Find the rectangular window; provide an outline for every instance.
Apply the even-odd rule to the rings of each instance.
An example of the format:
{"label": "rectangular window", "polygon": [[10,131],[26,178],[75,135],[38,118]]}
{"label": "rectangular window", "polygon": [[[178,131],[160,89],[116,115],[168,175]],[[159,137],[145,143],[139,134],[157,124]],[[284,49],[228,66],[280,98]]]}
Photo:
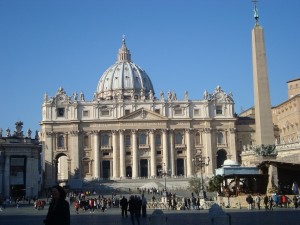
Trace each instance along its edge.
{"label": "rectangular window", "polygon": [[64,117],[65,109],[66,108],[57,108],[57,117]]}
{"label": "rectangular window", "polygon": [[155,113],[161,114],[160,113],[160,109],[155,109]]}
{"label": "rectangular window", "polygon": [[109,156],[109,152],[103,152],[103,156]]}
{"label": "rectangular window", "polygon": [[200,110],[198,109],[194,109],[194,115],[196,116],[200,115]]}
{"label": "rectangular window", "polygon": [[216,106],[216,114],[218,115],[222,114],[222,106]]}
{"label": "rectangular window", "polygon": [[129,115],[130,114],[130,110],[126,109],[128,110],[125,110],[125,115]]}
{"label": "rectangular window", "polygon": [[182,115],[182,108],[178,108],[174,109],[174,114],[177,115]]}
{"label": "rectangular window", "polygon": [[129,156],[131,155],[131,152],[126,152],[126,155]]}
{"label": "rectangular window", "polygon": [[84,161],[83,164],[83,172],[86,174],[90,173],[89,172],[89,163]]}
{"label": "rectangular window", "polygon": [[83,111],[83,117],[89,117],[89,112],[90,111],[87,110]]}
{"label": "rectangular window", "polygon": [[109,110],[102,110],[101,112],[101,116],[109,116],[110,114]]}
{"label": "rectangular window", "polygon": [[85,135],[87,136],[84,136],[84,147],[87,148],[89,147],[89,136]]}
{"label": "rectangular window", "polygon": [[157,155],[161,155],[161,151],[157,151]]}
{"label": "rectangular window", "polygon": [[131,139],[130,135],[126,135],[125,138],[125,146],[130,146],[131,144]]}
{"label": "rectangular window", "polygon": [[184,152],[180,150],[181,151],[177,151],[177,154],[182,154]]}

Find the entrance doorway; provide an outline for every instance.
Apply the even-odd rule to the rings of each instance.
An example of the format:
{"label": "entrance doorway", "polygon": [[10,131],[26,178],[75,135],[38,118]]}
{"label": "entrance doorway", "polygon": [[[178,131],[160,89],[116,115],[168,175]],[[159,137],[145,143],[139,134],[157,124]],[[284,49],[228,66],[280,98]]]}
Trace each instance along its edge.
{"label": "entrance doorway", "polygon": [[143,177],[148,177],[148,160],[146,159],[141,159],[140,162],[140,176]]}
{"label": "entrance doorway", "polygon": [[184,159],[178,158],[177,161],[177,169],[176,173],[177,171],[176,175],[179,176],[183,176],[185,175],[184,166]]}
{"label": "entrance doorway", "polygon": [[110,162],[109,160],[105,160],[103,161],[102,162],[102,170],[103,172],[102,177],[105,178],[110,178]]}
{"label": "entrance doorway", "polygon": [[217,168],[221,168],[221,167],[226,159],[227,159],[227,153],[224,149],[220,149],[222,150],[217,151]]}

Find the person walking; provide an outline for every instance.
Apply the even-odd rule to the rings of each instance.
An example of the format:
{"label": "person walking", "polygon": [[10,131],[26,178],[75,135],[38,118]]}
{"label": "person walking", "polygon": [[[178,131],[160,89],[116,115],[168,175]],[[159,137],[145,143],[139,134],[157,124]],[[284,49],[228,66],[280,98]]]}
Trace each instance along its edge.
{"label": "person walking", "polygon": [[252,210],[253,199],[251,195],[250,194],[246,197],[246,201],[248,205],[248,210]]}
{"label": "person walking", "polygon": [[260,205],[261,199],[259,194],[257,194],[255,198],[255,202],[256,206],[258,209],[259,211],[260,209]]}
{"label": "person walking", "polygon": [[49,207],[47,215],[45,220],[43,221],[45,225],[70,225],[70,208],[69,203],[65,200],[66,196],[66,193],[63,188],[57,185],[52,187],[52,200]]}
{"label": "person walking", "polygon": [[264,203],[266,212],[268,210],[268,206],[269,200],[267,194],[264,198]]}
{"label": "person walking", "polygon": [[75,211],[76,209],[76,214],[79,214],[79,210],[80,204],[78,200],[75,200],[74,205]]}
{"label": "person walking", "polygon": [[298,207],[298,199],[296,195],[294,195],[293,200],[294,206],[296,210]]}
{"label": "person walking", "polygon": [[145,219],[146,215],[147,201],[147,200],[144,195],[143,193],[142,198],[142,217],[144,217]]}
{"label": "person walking", "polygon": [[135,196],[135,217],[138,225],[140,225],[141,210],[142,208],[142,201],[140,197],[141,196]]}
{"label": "person walking", "polygon": [[273,212],[273,202],[274,204],[273,197],[271,196],[269,196],[269,210],[272,210]]}
{"label": "person walking", "polygon": [[127,216],[128,201],[127,199],[124,195],[123,197],[120,201],[121,210],[122,218],[124,218],[124,215],[127,219],[128,215]]}
{"label": "person walking", "polygon": [[133,195],[131,195],[129,201],[128,201],[130,216],[132,224],[133,225],[135,225],[135,212],[136,204],[135,199]]}

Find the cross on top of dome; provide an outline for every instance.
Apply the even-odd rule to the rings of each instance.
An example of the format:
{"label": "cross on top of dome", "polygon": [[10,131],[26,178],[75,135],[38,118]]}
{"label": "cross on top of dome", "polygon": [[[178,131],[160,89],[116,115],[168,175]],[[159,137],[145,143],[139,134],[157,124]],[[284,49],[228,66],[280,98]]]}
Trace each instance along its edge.
{"label": "cross on top of dome", "polygon": [[123,33],[122,40],[122,45],[120,49],[119,48],[118,57],[118,62],[131,62],[131,55],[129,50],[126,45],[125,40],[125,36]]}

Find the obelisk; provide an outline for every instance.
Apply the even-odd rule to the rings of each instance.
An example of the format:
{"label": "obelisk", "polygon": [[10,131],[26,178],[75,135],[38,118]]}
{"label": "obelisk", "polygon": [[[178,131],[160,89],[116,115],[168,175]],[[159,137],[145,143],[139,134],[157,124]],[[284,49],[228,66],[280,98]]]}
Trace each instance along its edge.
{"label": "obelisk", "polygon": [[264,39],[264,35],[263,28],[259,25],[258,20],[259,19],[258,12],[256,5],[256,1],[254,1],[255,5],[254,14],[255,21],[256,20],[254,28],[252,30],[252,49],[253,71],[254,93],[255,114],[256,136],[256,145],[260,146],[273,145],[275,141],[274,134],[270,97],[270,96],[267,65],[266,54]]}

